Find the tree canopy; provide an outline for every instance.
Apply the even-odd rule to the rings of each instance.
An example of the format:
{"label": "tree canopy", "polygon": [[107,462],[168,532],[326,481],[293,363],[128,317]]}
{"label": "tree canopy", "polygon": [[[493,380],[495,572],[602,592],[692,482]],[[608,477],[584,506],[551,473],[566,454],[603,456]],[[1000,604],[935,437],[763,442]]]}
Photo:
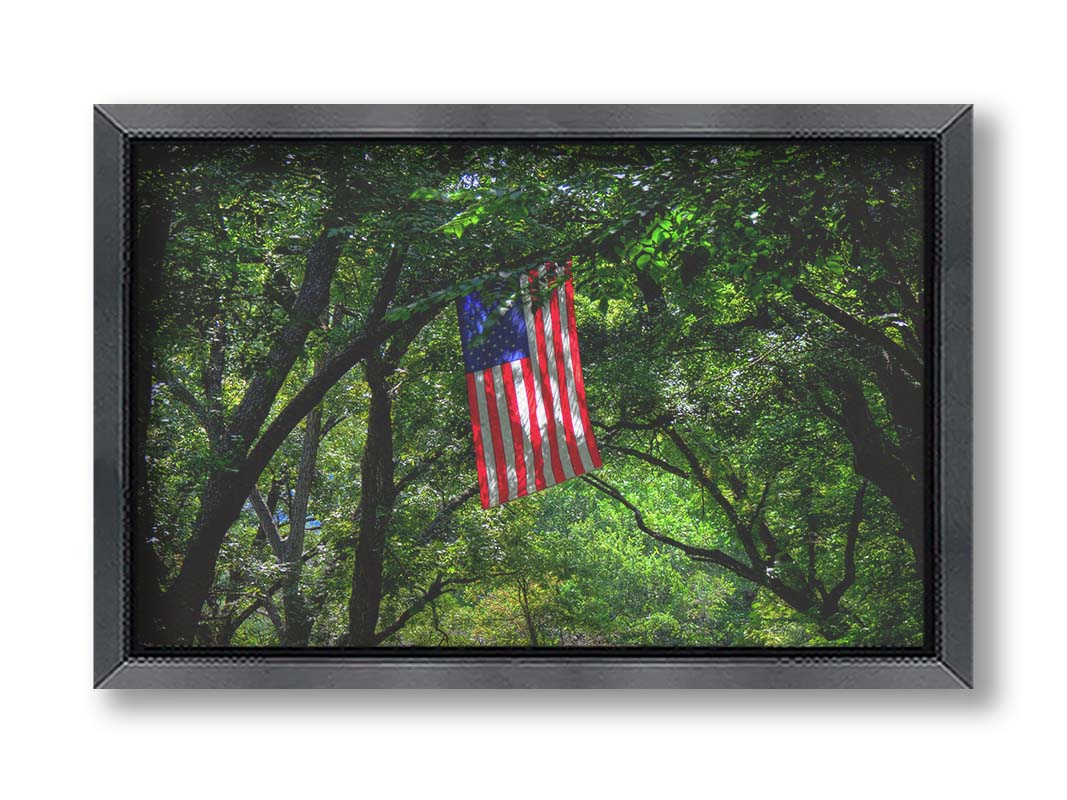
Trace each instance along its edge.
{"label": "tree canopy", "polygon": [[[924,642],[925,506],[926,152],[919,143],[523,143],[471,142],[138,144],[135,151],[135,486],[134,587],[136,638],[144,645],[253,646],[918,646]],[[454,301],[492,274],[572,259],[576,313],[589,409],[605,465],[594,473],[490,511],[480,507]]]}

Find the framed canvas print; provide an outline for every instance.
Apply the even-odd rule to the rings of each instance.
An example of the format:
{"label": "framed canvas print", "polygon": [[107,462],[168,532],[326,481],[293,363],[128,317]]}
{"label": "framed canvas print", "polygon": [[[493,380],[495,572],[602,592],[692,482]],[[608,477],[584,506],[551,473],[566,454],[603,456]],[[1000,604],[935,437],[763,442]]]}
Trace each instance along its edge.
{"label": "framed canvas print", "polygon": [[967,106],[101,106],[95,109],[95,685],[118,688],[582,688],[954,688],[971,686],[971,108]]}

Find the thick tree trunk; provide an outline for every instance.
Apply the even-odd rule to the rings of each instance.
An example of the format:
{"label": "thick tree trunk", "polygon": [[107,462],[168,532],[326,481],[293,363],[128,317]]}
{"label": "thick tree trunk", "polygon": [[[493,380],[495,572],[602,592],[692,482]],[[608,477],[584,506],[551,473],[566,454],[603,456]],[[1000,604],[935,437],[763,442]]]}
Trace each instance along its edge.
{"label": "thick tree trunk", "polygon": [[300,586],[303,563],[303,554],[308,504],[316,472],[316,465],[321,432],[321,407],[316,407],[307,417],[300,462],[290,518],[290,530],[286,548],[288,560],[283,588],[283,606],[285,625],[283,644],[290,646],[306,646],[311,632],[312,618]]}
{"label": "thick tree trunk", "polygon": [[842,402],[842,421],[846,435],[853,445],[855,471],[877,486],[890,501],[901,522],[902,528],[900,535],[912,548],[918,568],[922,572],[924,560],[924,538],[923,491],[919,476],[909,466],[878,428],[872,416],[860,383],[853,377],[837,380],[835,388]]}
{"label": "thick tree trunk", "polygon": [[896,434],[895,441],[875,424],[861,382],[852,376],[838,377],[827,382],[841,401],[842,413],[836,420],[841,423],[853,448],[855,472],[878,487],[890,501],[901,522],[900,536],[912,549],[918,570],[922,574],[925,562],[925,525],[922,477],[924,470],[922,395],[923,361],[919,352],[897,343],[884,332],[871,327],[855,316],[819,298],[799,284],[792,288],[793,297],[802,304],[826,317],[842,328],[880,351],[871,367],[874,381],[883,397]]}
{"label": "thick tree trunk", "polygon": [[385,540],[394,502],[394,475],[390,388],[389,379],[394,369],[376,354],[366,362],[366,376],[371,392],[367,437],[361,467],[361,499],[358,514],[359,521],[349,611],[349,643],[354,646],[371,646],[376,643],[376,630],[379,617],[382,592],[382,576]]}
{"label": "thick tree trunk", "polygon": [[924,470],[923,436],[924,432],[923,401],[922,387],[912,381],[892,361],[886,353],[885,358],[875,360],[873,365],[876,382],[883,396],[899,441],[898,450],[901,459],[914,476],[922,475]]}
{"label": "thick tree trunk", "polygon": [[399,277],[407,248],[397,247],[392,253],[362,332],[342,350],[328,360],[267,427],[245,459],[237,459],[237,466],[231,471],[221,469],[210,476],[201,495],[201,505],[190,550],[194,561],[186,557],[188,575],[173,586],[167,595],[165,629],[159,638],[163,642],[191,642],[203,602],[210,590],[219,549],[229,527],[236,521],[246,498],[270,460],[289,434],[314,408],[331,388],[352,368],[375,352],[398,329],[406,326],[416,331],[436,314],[446,301],[439,301],[406,321],[383,322],[383,317],[396,292]]}
{"label": "thick tree trunk", "polygon": [[310,329],[326,307],[330,288],[344,242],[344,237],[328,235],[324,230],[308,255],[305,279],[291,313],[291,319],[278,336],[259,375],[253,380],[233,416],[226,432],[227,451],[222,454],[226,463],[210,476],[200,497],[200,507],[192,537],[179,574],[167,593],[164,641],[173,644],[192,644],[198,620],[214,579],[215,566],[220,548],[230,526],[236,519],[261,469],[250,476],[246,456],[248,449],[263,423],[281,386],[302,349]]}
{"label": "thick tree trunk", "polygon": [[400,490],[394,476],[394,455],[392,433],[392,390],[391,379],[400,361],[419,332],[437,311],[430,309],[405,321],[383,352],[377,351],[367,357],[365,375],[371,394],[367,426],[368,431],[361,466],[361,500],[357,514],[359,523],[349,609],[349,643],[354,646],[373,646],[386,637],[377,632],[382,596],[385,543],[394,506]]}

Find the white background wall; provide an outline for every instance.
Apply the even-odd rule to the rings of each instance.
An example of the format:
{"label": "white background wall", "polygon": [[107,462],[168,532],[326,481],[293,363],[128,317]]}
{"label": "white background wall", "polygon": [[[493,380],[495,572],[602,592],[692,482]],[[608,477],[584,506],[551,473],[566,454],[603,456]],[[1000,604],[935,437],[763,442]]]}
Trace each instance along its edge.
{"label": "white background wall", "polygon": [[[99,789],[111,796],[261,798],[293,792],[306,797],[642,795],[648,797],[964,797],[975,792],[1045,797],[1062,791],[1064,607],[1063,328],[1067,318],[1062,22],[1048,16],[1053,4],[1020,2],[991,6],[926,2],[750,3],[439,3],[423,10],[407,4],[235,2],[14,4],[5,8],[1,52],[5,117],[0,177],[0,282],[3,292],[3,514],[0,629],[4,650],[0,785],[26,784],[10,797]],[[91,103],[96,102],[972,102],[977,105],[976,232],[978,683],[974,693],[549,694],[122,694],[91,691]]]}

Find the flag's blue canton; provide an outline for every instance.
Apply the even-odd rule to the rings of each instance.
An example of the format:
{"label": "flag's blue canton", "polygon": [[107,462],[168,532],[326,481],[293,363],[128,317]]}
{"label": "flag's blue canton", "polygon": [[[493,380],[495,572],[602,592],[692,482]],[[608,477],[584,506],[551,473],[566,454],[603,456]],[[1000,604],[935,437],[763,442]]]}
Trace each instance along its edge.
{"label": "flag's blue canton", "polygon": [[[469,373],[484,370],[496,365],[530,357],[524,314],[520,300],[514,300],[510,307],[501,308],[501,301],[484,300],[477,291],[457,300],[461,340],[466,370]],[[495,315],[495,320],[486,333],[486,323],[490,313]]]}

